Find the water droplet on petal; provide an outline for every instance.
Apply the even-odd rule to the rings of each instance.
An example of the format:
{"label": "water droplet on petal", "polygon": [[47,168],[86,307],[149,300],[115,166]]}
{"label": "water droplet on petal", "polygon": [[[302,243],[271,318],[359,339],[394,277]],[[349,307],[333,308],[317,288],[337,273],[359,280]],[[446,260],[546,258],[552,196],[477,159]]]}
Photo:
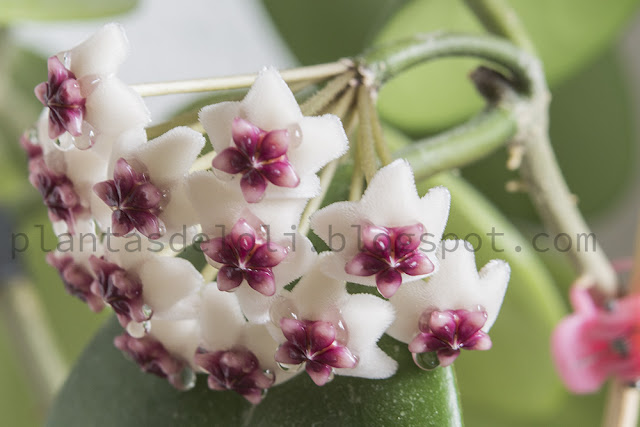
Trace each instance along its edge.
{"label": "water droplet on petal", "polygon": [[195,386],[196,382],[196,375],[194,371],[190,367],[186,366],[182,370],[179,375],[180,375],[180,384],[182,390],[187,390],[191,389]]}
{"label": "water droplet on petal", "polygon": [[302,142],[303,138],[303,134],[300,125],[296,123],[286,128],[289,136],[289,149],[294,149],[300,146]]}
{"label": "water droplet on petal", "polygon": [[412,353],[413,360],[418,367],[424,370],[432,370],[438,367],[440,363],[436,352],[426,352],[424,353]]}
{"label": "water droplet on petal", "polygon": [[335,330],[336,338],[336,342],[346,347],[349,339],[349,335],[347,327],[340,310],[334,307],[330,310],[329,315],[325,319],[333,324]]}
{"label": "water droplet on petal", "polygon": [[335,376],[334,369],[331,369],[330,373],[327,379],[325,384],[330,382],[333,381],[333,380]]}
{"label": "water droplet on petal", "polygon": [[280,320],[283,318],[287,318],[298,319],[296,312],[296,308],[292,301],[288,298],[282,297],[278,297],[278,299],[272,303],[269,312],[270,319],[273,324],[280,328]]}
{"label": "water droplet on petal", "polygon": [[126,330],[129,335],[135,338],[140,338],[144,337],[147,331],[147,329],[144,324],[144,323],[148,323],[146,322],[139,323],[137,322],[132,321],[127,324]]}
{"label": "water droplet on petal", "polygon": [[290,364],[286,364],[278,362],[277,363],[277,364],[283,371],[288,372],[299,372],[302,368],[304,364],[303,363],[295,365]]}
{"label": "water droplet on petal", "polygon": [[213,173],[220,181],[227,182],[231,181],[235,179],[235,175],[230,174],[220,170],[216,168],[212,168]]}

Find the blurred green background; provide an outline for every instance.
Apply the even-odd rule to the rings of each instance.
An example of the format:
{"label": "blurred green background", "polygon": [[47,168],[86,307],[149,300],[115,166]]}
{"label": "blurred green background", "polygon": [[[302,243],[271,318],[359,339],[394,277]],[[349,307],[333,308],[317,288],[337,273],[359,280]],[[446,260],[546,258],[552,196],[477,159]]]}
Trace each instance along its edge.
{"label": "blurred green background", "polygon": [[[638,112],[640,93],[640,23],[636,0],[605,2],[598,0],[513,0],[508,2],[515,8],[531,36],[544,63],[552,93],[551,134],[559,162],[588,219],[593,223],[598,236],[611,257],[630,256],[633,244],[632,238],[639,205]],[[603,396],[574,397],[563,391],[548,362],[546,337],[566,301],[561,301],[571,280],[570,270],[559,254],[545,253],[540,274],[554,278],[555,284],[532,296],[511,286],[502,314],[493,331],[512,346],[500,353],[500,341],[496,341],[496,360],[491,353],[469,356],[459,363],[458,370],[466,422],[470,426],[517,426],[538,425],[579,426],[599,425]],[[19,135],[38,117],[41,107],[33,95],[33,87],[46,78],[45,57],[26,48],[13,31],[38,20],[100,20],[135,9],[137,1],[123,0],[109,2],[68,0],[55,2],[0,0],[0,202],[2,211],[11,217],[16,231],[25,233],[32,243],[41,241],[37,224],[45,224],[44,247],[53,247],[55,242],[38,195],[27,181],[26,160],[17,143]],[[312,64],[358,54],[370,46],[418,33],[440,30],[482,32],[481,26],[460,0],[263,0],[250,3],[272,21],[283,42],[300,64]],[[391,133],[405,140],[427,137],[467,119],[483,107],[466,75],[479,63],[468,60],[445,60],[417,68],[391,81],[380,93],[379,110]],[[108,314],[96,315],[66,293],[54,270],[45,265],[43,253],[34,244],[18,258],[24,275],[31,280],[44,307],[46,317],[65,360],[72,365]],[[500,152],[461,171],[468,183],[459,189],[460,207],[453,215],[449,230],[460,232],[468,226],[474,207],[470,200],[494,205],[527,236],[540,228],[526,195],[505,193],[505,182],[515,177],[504,168],[506,152]],[[28,383],[24,367],[9,336],[11,325],[5,321],[0,330],[0,426],[28,426],[41,424],[43,417]],[[200,13],[217,15],[234,6],[202,1]],[[510,369],[499,369],[501,365],[519,370],[515,386]],[[144,7],[162,7],[170,3],[147,1]],[[9,235],[5,236],[4,253],[11,255]],[[171,30],[189,32],[188,24],[177,26]],[[530,338],[535,347],[517,344]],[[233,48],[241,52],[247,47],[240,44]],[[485,369],[484,375],[474,378],[474,373]],[[517,325],[529,325],[526,334]]]}

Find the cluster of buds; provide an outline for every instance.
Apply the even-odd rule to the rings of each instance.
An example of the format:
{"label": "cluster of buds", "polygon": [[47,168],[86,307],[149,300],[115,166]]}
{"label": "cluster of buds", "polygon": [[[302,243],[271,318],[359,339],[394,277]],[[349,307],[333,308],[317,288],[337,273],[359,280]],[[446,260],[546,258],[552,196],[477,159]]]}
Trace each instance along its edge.
{"label": "cluster of buds", "polygon": [[[463,241],[441,241],[451,204],[447,188],[433,188],[423,197],[418,196],[410,164],[400,159],[378,170],[360,200],[333,203],[311,215],[310,227],[331,249],[321,253],[299,229],[304,208],[322,191],[317,172],[330,162],[340,160],[350,147],[340,119],[332,114],[305,118],[293,94],[275,69],[263,69],[243,101],[213,104],[202,109],[198,118],[211,144],[203,155],[206,142],[201,132],[180,126],[148,142],[145,131],[150,116],[140,96],[114,76],[128,49],[122,27],[111,23],[82,44],[49,60],[49,79],[35,89],[45,108],[34,132],[25,133],[22,143],[30,158],[30,180],[41,192],[57,234],[81,242],[93,235],[94,247],[80,244],[48,256],[49,263],[58,270],[68,290],[96,311],[110,305],[125,331],[114,342],[146,371],[166,378],[177,388],[190,388],[198,372],[207,375],[211,390],[234,390],[253,403],[258,403],[267,389],[304,371],[321,387],[337,374],[375,379],[393,376],[398,364],[376,345],[384,332],[405,343],[417,362],[423,354],[435,354],[443,367],[452,363],[462,350],[488,350],[492,344],[487,334],[499,312],[509,278],[509,267],[504,261],[492,260],[478,272],[472,247]],[[208,264],[200,272],[183,255],[188,248],[199,250]],[[376,293],[348,293],[347,281],[378,289]],[[166,246],[177,233],[182,233],[183,247]],[[197,160],[209,155],[215,154],[205,168],[193,167]]]}

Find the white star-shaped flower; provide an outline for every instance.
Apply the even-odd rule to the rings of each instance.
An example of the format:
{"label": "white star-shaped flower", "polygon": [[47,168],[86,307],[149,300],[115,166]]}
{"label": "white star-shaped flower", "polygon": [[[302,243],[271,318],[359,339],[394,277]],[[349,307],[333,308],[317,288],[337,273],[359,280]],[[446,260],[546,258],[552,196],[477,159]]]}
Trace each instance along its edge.
{"label": "white star-shaped flower", "polygon": [[200,119],[217,154],[213,161],[214,170],[221,175],[231,174],[234,183],[248,202],[255,203],[265,198],[311,198],[320,193],[320,183],[316,173],[322,166],[346,153],[348,141],[339,118],[333,115],[326,115],[318,117],[304,117],[289,87],[274,69],[268,68],[261,72],[244,100],[239,102],[225,102],[205,107],[200,114]]}
{"label": "white star-shaped flower", "polygon": [[110,229],[115,236],[123,236],[135,229],[149,238],[158,239],[165,235],[165,240],[170,239],[180,233],[184,233],[187,240],[196,232],[191,229],[196,223],[195,215],[186,191],[186,178],[193,163],[203,148],[205,141],[201,134],[186,127],[177,127],[159,137],[147,142],[144,136],[136,132],[130,132],[121,137],[112,156],[110,179],[96,184],[93,188],[95,195],[92,200],[92,213],[104,230]]}
{"label": "white star-shaped flower", "polygon": [[503,260],[493,260],[488,263],[478,272],[476,268],[473,248],[470,243],[462,240],[444,240],[439,251],[440,267],[438,272],[424,281],[420,280],[403,285],[390,300],[397,313],[396,320],[386,333],[404,343],[410,343],[410,349],[413,353],[436,352],[442,367],[450,364],[458,356],[460,349],[485,350],[491,348],[491,342],[487,334],[497,317],[505,294],[510,275],[509,265]]}
{"label": "white star-shaped flower", "polygon": [[272,323],[269,328],[281,344],[276,355],[276,360],[283,365],[304,365],[307,372],[316,384],[323,385],[331,378],[332,374],[361,377],[375,379],[386,378],[394,374],[397,368],[397,362],[381,350],[377,345],[379,339],[394,319],[394,313],[390,303],[373,295],[363,294],[350,295],[346,290],[345,282],[328,277],[322,271],[322,263],[316,263],[314,267],[303,277],[290,293],[283,292],[281,299],[272,310]]}
{"label": "white star-shaped flower", "polygon": [[234,291],[240,302],[244,315],[253,323],[265,323],[269,320],[268,312],[272,301],[284,286],[303,275],[312,263],[316,255],[309,239],[296,231],[305,200],[297,199],[266,200],[258,204],[248,204],[233,183],[221,181],[208,171],[192,174],[188,180],[189,194],[206,240],[200,245],[209,263],[219,269],[217,284],[221,291]]}
{"label": "white star-shaped flower", "polygon": [[432,188],[422,199],[418,196],[411,168],[405,160],[398,160],[378,171],[371,181],[360,201],[334,203],[316,212],[311,219],[311,229],[325,241],[333,252],[331,257],[327,257],[324,267],[327,274],[336,278],[369,286],[376,286],[382,295],[388,298],[392,296],[402,284],[421,279],[435,272],[438,266],[435,253],[447,221],[450,203],[450,194],[445,187]]}
{"label": "white star-shaped flower", "polygon": [[119,24],[112,23],[106,25],[96,33],[74,48],[49,58],[49,72],[48,81],[37,86],[35,90],[37,96],[48,110],[48,134],[51,139],[59,139],[64,149],[73,145],[84,150],[94,144],[101,145],[100,149],[103,154],[108,154],[113,137],[133,128],[143,128],[150,120],[149,113],[141,97],[114,75],[117,69],[127,56],[129,48],[127,39],[123,29]]}

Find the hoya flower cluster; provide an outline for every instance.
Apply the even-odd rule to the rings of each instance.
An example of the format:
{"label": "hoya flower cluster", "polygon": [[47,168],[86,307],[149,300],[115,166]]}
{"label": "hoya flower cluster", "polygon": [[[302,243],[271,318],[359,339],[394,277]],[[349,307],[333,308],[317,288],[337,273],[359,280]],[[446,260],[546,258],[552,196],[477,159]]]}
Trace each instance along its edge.
{"label": "hoya flower cluster", "polygon": [[[49,79],[35,90],[45,109],[34,131],[24,135],[21,142],[29,157],[30,180],[41,193],[59,239],[71,241],[73,250],[51,254],[47,261],[58,270],[68,292],[86,302],[94,312],[110,305],[124,330],[114,344],[147,371],[165,378],[178,389],[192,386],[196,373],[206,374],[211,390],[234,390],[253,403],[258,403],[267,389],[305,371],[319,387],[336,375],[383,379],[393,375],[398,364],[378,347],[377,342],[384,332],[405,343],[419,363],[421,354],[436,354],[441,366],[450,365],[462,349],[485,350],[492,346],[488,333],[497,316],[509,278],[508,264],[492,260],[478,273],[471,248],[463,241],[441,241],[451,201],[447,188],[435,188],[419,198],[410,166],[400,159],[379,170],[359,201],[333,203],[312,215],[311,228],[331,249],[320,254],[299,228],[304,208],[322,189],[316,172],[348,152],[349,142],[338,116],[304,117],[289,87],[274,69],[263,69],[243,101],[213,104],[202,109],[199,119],[212,146],[206,146],[203,134],[182,126],[148,142],[144,128],[150,118],[141,98],[113,75],[125,56],[128,45],[121,27],[112,23],[77,47],[49,59]],[[187,249],[201,251],[208,265],[200,272],[183,255]],[[378,289],[376,295],[348,293],[347,281]],[[194,162],[213,148],[215,155],[208,168],[194,168]]]}

